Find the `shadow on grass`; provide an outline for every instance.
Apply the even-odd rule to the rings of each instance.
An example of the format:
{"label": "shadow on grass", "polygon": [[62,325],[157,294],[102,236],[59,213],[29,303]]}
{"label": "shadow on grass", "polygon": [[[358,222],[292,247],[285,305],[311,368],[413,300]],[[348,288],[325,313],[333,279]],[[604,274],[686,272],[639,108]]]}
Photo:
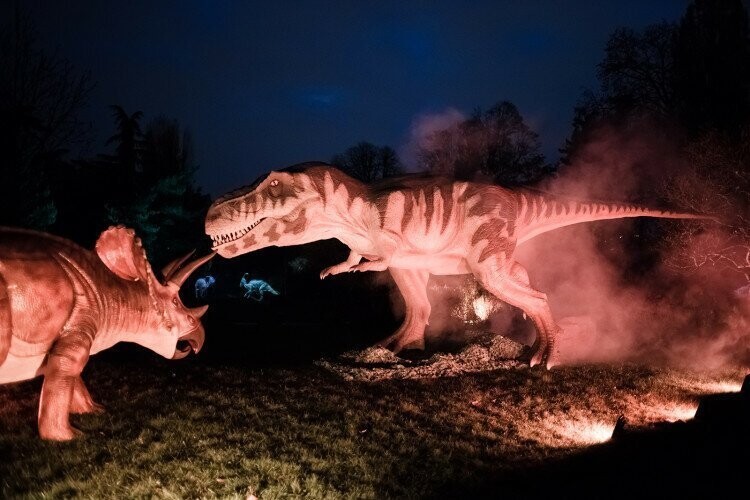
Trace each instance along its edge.
{"label": "shadow on grass", "polygon": [[[94,398],[108,408],[104,415],[73,416],[72,422],[86,434],[72,443],[45,443],[36,436],[36,415],[41,379],[0,387],[0,497],[113,497],[244,498],[249,491],[262,498],[377,498],[620,497],[715,497],[740,483],[745,462],[732,461],[748,449],[748,404],[738,393],[705,398],[696,421],[661,426],[647,431],[628,430],[609,443],[577,452],[552,448],[519,430],[522,424],[536,429],[544,412],[584,411],[589,407],[609,409],[658,389],[656,371],[641,368],[573,367],[551,371],[516,369],[429,380],[389,381],[375,384],[346,382],[305,363],[324,333],[302,329],[278,333],[265,347],[250,341],[243,345],[226,332],[208,338],[205,351],[180,361],[165,360],[138,346],[119,345],[92,358],[83,375]],[[287,354],[298,348],[298,364],[290,363]],[[300,342],[309,335],[310,349]],[[301,344],[287,344],[296,337]]]}
{"label": "shadow on grass", "polygon": [[497,498],[501,496],[516,495],[526,498],[715,498],[747,495],[747,455],[750,448],[750,394],[728,393],[702,397],[695,419],[686,422],[664,423],[647,430],[632,430],[626,426],[607,443],[595,446],[575,454],[552,460],[513,472],[465,481],[449,481],[426,496],[433,497]]}

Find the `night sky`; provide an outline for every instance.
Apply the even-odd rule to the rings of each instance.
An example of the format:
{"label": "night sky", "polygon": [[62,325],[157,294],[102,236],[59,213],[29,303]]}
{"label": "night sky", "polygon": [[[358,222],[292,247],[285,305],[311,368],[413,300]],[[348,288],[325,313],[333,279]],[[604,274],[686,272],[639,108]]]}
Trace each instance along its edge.
{"label": "night sky", "polygon": [[[213,196],[248,182],[272,168],[309,160],[325,160],[362,140],[394,147],[408,164],[411,135],[416,123],[430,115],[459,116],[506,99],[516,104],[529,124],[539,133],[547,160],[554,161],[570,127],[574,106],[584,89],[596,87],[596,64],[602,59],[605,42],[615,27],[626,26],[638,29],[661,20],[678,21],[688,2],[683,0],[657,1],[496,1],[258,2],[170,1],[135,0],[118,2],[84,1],[21,1],[34,17],[44,49],[56,50],[82,70],[89,70],[96,85],[84,117],[93,122],[95,134],[90,154],[105,151],[104,142],[114,129],[108,105],[120,104],[129,112],[144,111],[144,123],[160,114],[177,119],[194,135],[199,184]],[[10,13],[13,0],[3,0],[2,15]]]}

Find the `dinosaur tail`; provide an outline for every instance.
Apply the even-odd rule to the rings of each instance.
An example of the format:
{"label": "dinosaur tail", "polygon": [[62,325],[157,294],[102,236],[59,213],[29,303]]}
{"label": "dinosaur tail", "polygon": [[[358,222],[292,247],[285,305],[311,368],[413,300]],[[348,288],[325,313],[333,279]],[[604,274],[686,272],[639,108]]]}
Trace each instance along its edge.
{"label": "dinosaur tail", "polygon": [[647,208],[636,205],[617,203],[606,203],[568,199],[531,191],[524,191],[517,194],[517,216],[516,221],[518,245],[540,234],[574,224],[604,220],[639,217],[649,217],[679,219],[700,219],[717,221],[715,217],[696,213],[666,211]]}
{"label": "dinosaur tail", "polygon": [[0,366],[4,363],[7,357],[10,347],[12,332],[11,312],[10,301],[7,292],[6,283],[1,274],[0,277]]}

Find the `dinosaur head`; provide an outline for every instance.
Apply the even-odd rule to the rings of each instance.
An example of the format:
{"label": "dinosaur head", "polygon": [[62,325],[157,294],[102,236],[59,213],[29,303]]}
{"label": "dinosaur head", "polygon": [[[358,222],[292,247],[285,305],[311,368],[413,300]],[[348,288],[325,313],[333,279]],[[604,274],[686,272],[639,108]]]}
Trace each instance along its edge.
{"label": "dinosaur head", "polygon": [[[192,352],[198,352],[203,346],[205,335],[200,319],[209,306],[186,308],[179,296],[179,290],[190,274],[216,254],[214,253],[189,261],[193,252],[170,263],[162,270],[163,280],[156,279],[147,258],[141,242],[132,229],[117,226],[103,232],[96,244],[96,251],[103,263],[116,275],[124,280],[143,283],[133,288],[139,291],[130,297],[135,303],[127,305],[118,329],[124,332],[126,339],[148,348],[167,358],[180,359]],[[140,313],[148,310],[145,318]]]}
{"label": "dinosaur head", "polygon": [[224,257],[229,258],[269,246],[290,246],[315,240],[308,234],[313,216],[322,204],[322,198],[312,179],[311,171],[286,169],[281,171],[273,171],[259,178],[250,186],[229,193],[216,200],[209,209],[206,217],[205,230],[212,240],[212,249]]}

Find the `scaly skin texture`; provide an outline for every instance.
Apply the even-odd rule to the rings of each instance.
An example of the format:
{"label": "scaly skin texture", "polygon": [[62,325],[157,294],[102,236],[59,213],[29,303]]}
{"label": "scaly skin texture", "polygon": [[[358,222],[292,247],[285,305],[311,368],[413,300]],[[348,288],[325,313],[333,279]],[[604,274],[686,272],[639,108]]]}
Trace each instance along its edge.
{"label": "scaly skin texture", "polygon": [[550,356],[559,327],[554,323],[545,294],[531,287],[527,272],[513,257],[516,246],[541,233],[576,223],[630,217],[707,218],[696,214],[666,212],[628,205],[563,200],[527,190],[510,190],[499,186],[457,181],[418,175],[389,180],[373,185],[362,184],[328,165],[308,163],[269,173],[250,186],[227,194],[214,202],[206,216],[206,233],[213,239],[213,247],[222,257],[230,258],[269,246],[289,246],[336,237],[352,250],[346,261],[323,270],[320,278],[345,272],[389,270],[405,300],[406,310],[403,325],[380,344],[397,352],[405,348],[422,348],[431,308],[427,295],[427,282],[430,275],[473,274],[484,287],[498,298],[522,310],[534,323],[538,333],[530,363],[551,366]]}
{"label": "scaly skin texture", "polygon": [[20,229],[0,227],[0,383],[9,383],[44,376],[39,408],[38,429],[42,439],[68,440],[80,433],[69,424],[69,414],[99,412],[104,409],[93,401],[81,378],[81,373],[90,356],[121,341],[135,342],[169,358],[179,359],[203,346],[204,332],[199,320],[207,308],[186,309],[178,297],[179,287],[191,272],[213,255],[206,256],[181,267],[187,258],[179,259],[165,269],[164,284],[156,280],[140,243],[132,230],[115,226],[102,233],[93,252],[84,249],[67,240],[44,233]]}

